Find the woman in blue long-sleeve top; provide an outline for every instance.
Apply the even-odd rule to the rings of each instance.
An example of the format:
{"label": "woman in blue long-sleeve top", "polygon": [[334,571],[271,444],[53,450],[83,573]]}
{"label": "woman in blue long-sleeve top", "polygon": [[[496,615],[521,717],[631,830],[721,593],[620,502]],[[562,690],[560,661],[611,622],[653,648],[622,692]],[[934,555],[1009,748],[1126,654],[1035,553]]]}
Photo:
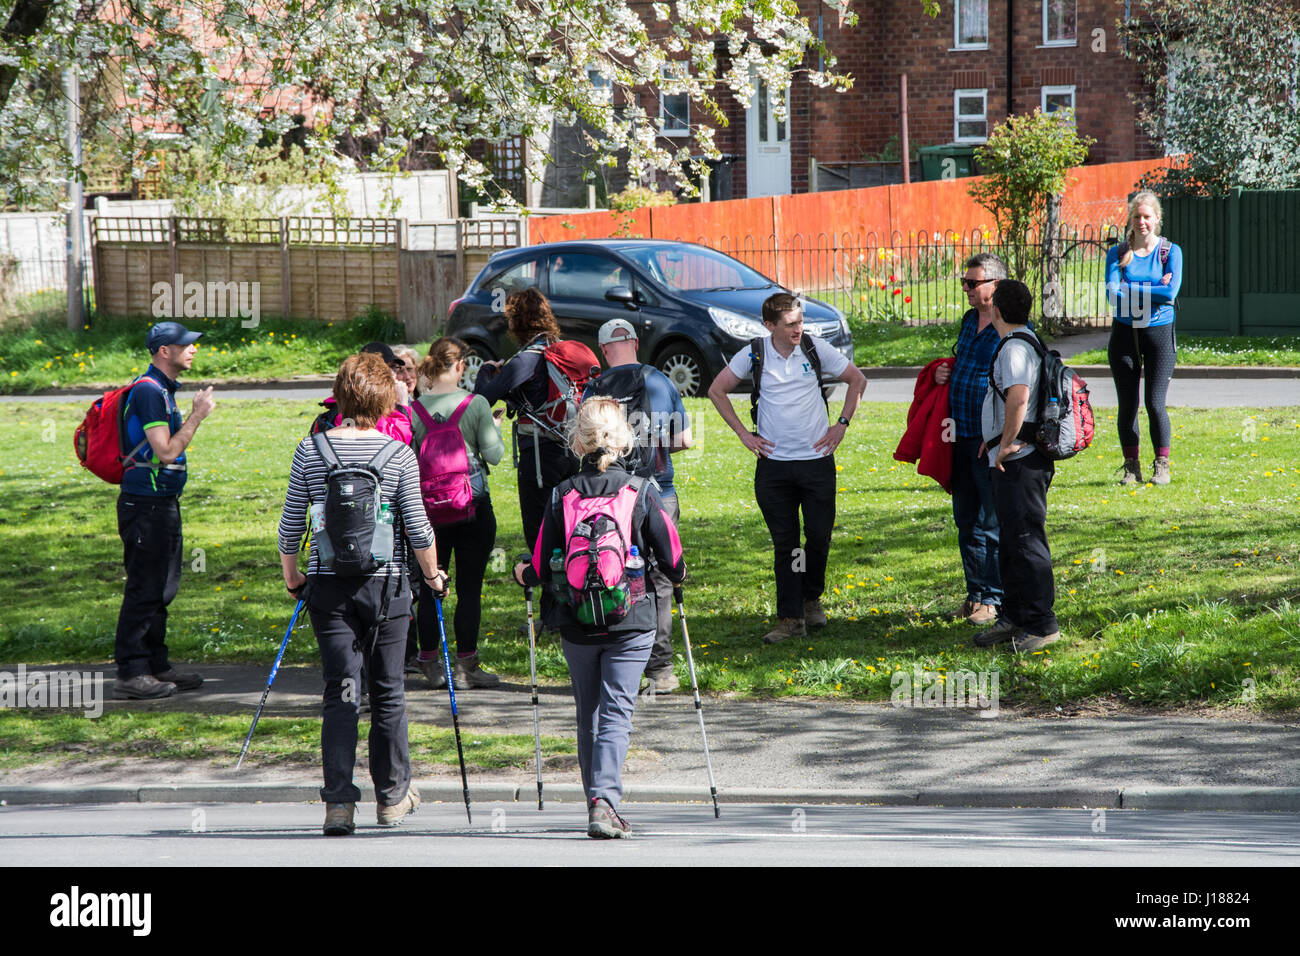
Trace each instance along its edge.
{"label": "woman in blue long-sleeve top", "polygon": [[1106,262],[1107,292],[1115,311],[1108,348],[1108,358],[1118,398],[1117,428],[1124,458],[1122,484],[1142,483],[1138,427],[1139,383],[1146,367],[1144,398],[1155,456],[1150,482],[1161,485],[1170,483],[1171,428],[1166,407],[1167,390],[1175,367],[1176,347],[1173,304],[1178,294],[1182,276],[1182,253],[1179,246],[1160,236],[1161,208],[1158,198],[1149,191],[1140,191],[1130,199],[1125,240],[1108,251]]}

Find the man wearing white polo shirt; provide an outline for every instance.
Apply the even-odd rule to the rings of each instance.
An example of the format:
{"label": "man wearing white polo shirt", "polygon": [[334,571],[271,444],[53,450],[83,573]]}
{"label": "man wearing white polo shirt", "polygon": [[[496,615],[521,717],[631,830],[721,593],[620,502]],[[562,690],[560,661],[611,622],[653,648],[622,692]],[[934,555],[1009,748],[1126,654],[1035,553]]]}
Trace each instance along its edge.
{"label": "man wearing white polo shirt", "polygon": [[[762,319],[770,334],[737,353],[714,381],[708,393],[719,413],[756,458],[755,497],[773,539],[778,625],[763,638],[767,644],[806,634],[806,626],[821,627],[828,623],[821,603],[835,514],[836,476],[833,454],[842,439],[866,387],[866,379],[852,363],[823,340],[803,333],[803,310],[797,297],[785,292],[772,295],[763,303]],[[751,432],[740,422],[727,394],[754,371],[757,396],[753,411],[757,431]],[[837,423],[828,426],[828,411],[822,390],[822,379],[837,379],[849,385],[846,399]],[[800,508],[807,542],[800,548]]]}

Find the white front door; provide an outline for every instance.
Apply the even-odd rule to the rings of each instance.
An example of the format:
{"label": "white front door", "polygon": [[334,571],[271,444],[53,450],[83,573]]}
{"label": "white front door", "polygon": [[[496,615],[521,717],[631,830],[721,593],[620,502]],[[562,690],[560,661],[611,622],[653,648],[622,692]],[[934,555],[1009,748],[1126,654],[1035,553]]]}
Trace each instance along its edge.
{"label": "white front door", "polygon": [[790,194],[791,185],[790,148],[788,106],[789,100],[788,89],[785,94],[787,119],[781,120],[776,119],[774,108],[779,101],[779,94],[771,94],[767,82],[758,78],[747,114],[746,139],[747,197]]}

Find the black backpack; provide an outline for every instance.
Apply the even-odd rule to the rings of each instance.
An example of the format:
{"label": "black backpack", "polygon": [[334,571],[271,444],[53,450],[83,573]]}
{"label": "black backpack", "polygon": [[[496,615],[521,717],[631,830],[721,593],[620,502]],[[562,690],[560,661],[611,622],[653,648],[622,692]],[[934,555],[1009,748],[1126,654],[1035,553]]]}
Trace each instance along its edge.
{"label": "black backpack", "polygon": [[640,478],[651,480],[659,469],[661,448],[658,443],[649,394],[646,365],[607,370],[591,380],[588,386],[588,396],[607,396],[616,399],[624,408],[635,438],[633,450],[620,460],[626,471]]}
{"label": "black backpack", "polygon": [[325,533],[333,550],[332,569],[337,576],[357,576],[370,574],[392,559],[392,544],[396,539],[396,528],[389,539],[386,554],[375,555],[375,538],[380,516],[383,472],[388,463],[404,446],[399,442],[391,440],[365,465],[346,465],[341,462],[334,450],[327,434],[319,433],[312,437],[318,453],[327,466],[325,509]]}
{"label": "black backpack", "polygon": [[[758,419],[758,406],[765,347],[768,336],[751,339],[750,345],[752,366],[751,373],[752,380],[751,391],[751,419],[756,427]],[[808,360],[813,372],[817,379],[824,403],[829,411],[828,391],[834,385],[828,386],[822,382],[822,364],[811,336],[805,332],[800,339],[800,349]]]}

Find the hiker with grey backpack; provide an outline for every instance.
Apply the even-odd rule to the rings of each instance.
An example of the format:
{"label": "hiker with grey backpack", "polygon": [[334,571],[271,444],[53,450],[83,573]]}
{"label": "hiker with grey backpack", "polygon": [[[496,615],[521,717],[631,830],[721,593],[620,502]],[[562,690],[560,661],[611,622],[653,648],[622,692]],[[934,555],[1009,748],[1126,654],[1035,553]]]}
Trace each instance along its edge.
{"label": "hiker with grey backpack", "polygon": [[[411,777],[403,671],[411,595],[407,569],[407,541],[436,597],[446,595],[447,577],[438,568],[433,531],[421,500],[419,468],[410,447],[377,431],[376,422],[393,411],[398,395],[392,372],[378,354],[349,356],[340,366],[333,392],[346,423],[303,439],[295,450],[278,537],[285,587],[293,600],[305,600],[321,654],[324,680],[321,738],[326,836],[351,834],[360,791],[353,782],[364,663],[371,705],[369,764],[378,804],[378,825],[395,826],[421,802]],[[307,574],[299,570],[297,553],[310,519],[312,530]]]}

